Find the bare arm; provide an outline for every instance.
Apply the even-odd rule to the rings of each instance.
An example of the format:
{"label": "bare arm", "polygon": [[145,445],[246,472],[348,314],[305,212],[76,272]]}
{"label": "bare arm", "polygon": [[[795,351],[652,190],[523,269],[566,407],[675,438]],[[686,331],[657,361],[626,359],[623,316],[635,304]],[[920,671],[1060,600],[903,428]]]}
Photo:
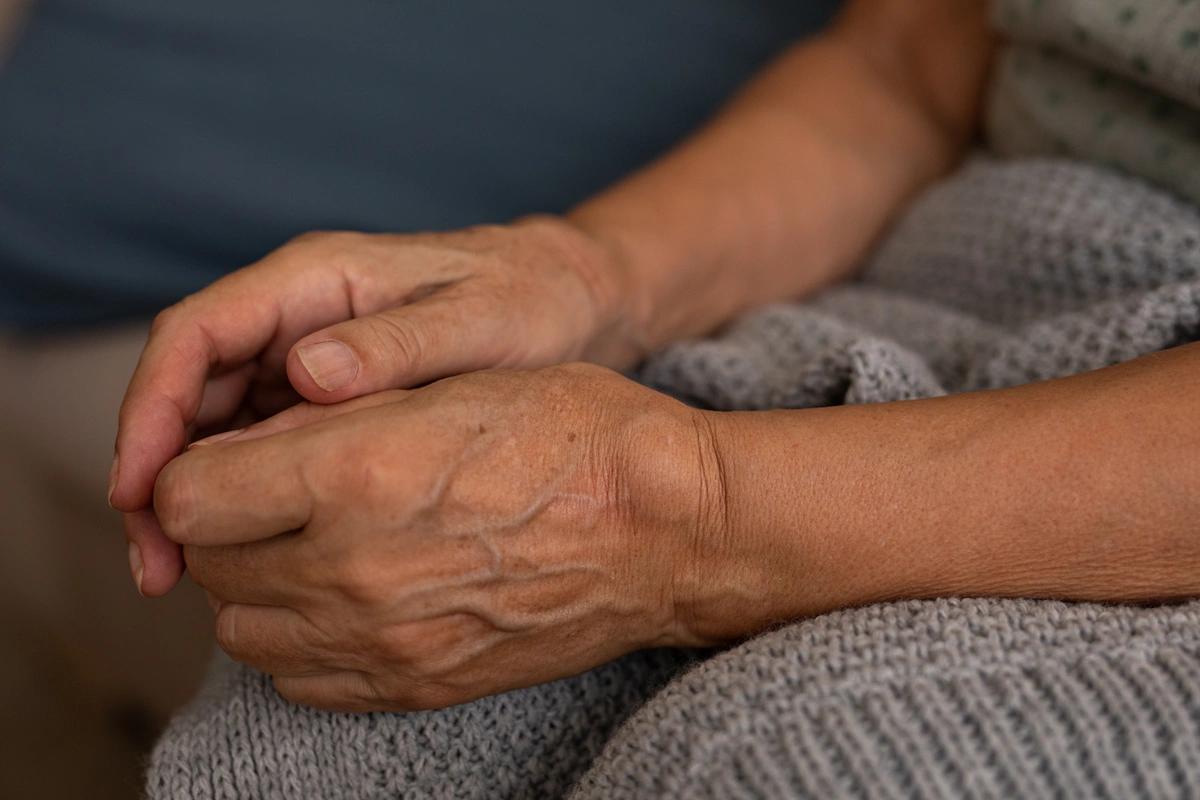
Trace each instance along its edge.
{"label": "bare arm", "polygon": [[636,352],[650,351],[680,337],[704,333],[742,310],[767,302],[798,297],[848,275],[906,198],[955,164],[973,134],[992,47],[984,3],[955,1],[857,0],[827,33],[794,47],[743,90],[713,122],[671,154],[573,211],[569,218],[615,248],[623,282],[616,291],[631,300],[627,310]]}
{"label": "bare arm", "polygon": [[148,508],[157,474],[198,431],[220,431],[273,413],[299,397],[325,404],[491,367],[537,367],[580,359],[621,367],[670,340],[707,331],[742,310],[770,300],[799,296],[848,273],[904,199],[954,163],[971,134],[990,47],[982,0],[854,0],[831,31],[790,51],[756,80],[710,125],[666,157],[562,218],[542,217],[442,234],[397,235],[319,234],[302,237],[168,309],[156,321],[121,408],[109,503],[125,512],[133,572],[145,594],[163,594],[177,581],[183,566],[178,549],[164,538]]}
{"label": "bare arm", "polygon": [[1192,344],[1087,374],[1010,389],[907,402],[797,411],[709,414],[715,444],[709,474],[720,477],[709,517],[724,534],[705,536],[680,580],[684,627],[701,642],[736,638],[775,622],[884,599],[982,595],[1046,597],[1103,601],[1172,600],[1200,595],[1200,344]]}
{"label": "bare arm", "polygon": [[[158,482],[154,504],[172,541],[187,544],[192,574],[218,599],[217,638],[229,653],[270,673],[288,698],[333,709],[430,708],[569,674],[639,646],[717,643],[742,638],[777,622],[889,598],[965,595],[1037,596],[1097,600],[1160,600],[1200,595],[1199,343],[1080,376],[1012,389],[881,405],[790,411],[724,413],[695,411],[605,370],[578,365],[520,372],[478,371],[411,391],[382,393],[336,405],[302,405],[233,437],[212,441],[172,461]],[[708,328],[755,302],[802,294],[847,274],[904,198],[954,163],[971,131],[988,48],[980,7],[962,2],[860,1],[832,33],[785,56],[709,127],[665,159],[576,210],[570,218],[617,256],[611,296],[636,298],[624,321],[625,354]]]}
{"label": "bare arm", "polygon": [[281,694],[296,702],[347,710],[433,708],[569,675],[641,647],[732,642],[786,620],[882,599],[955,595],[1011,595],[1100,600],[1161,600],[1200,594],[1199,344],[1089,374],[1007,390],[880,405],[780,412],[702,413],[601,368],[578,364],[527,371],[479,371],[411,391],[385,392],[338,405],[300,405],[237,436],[196,448],[167,465],[156,489],[155,506],[171,539],[185,544],[192,576],[215,597],[217,638],[227,653],[272,675]]}

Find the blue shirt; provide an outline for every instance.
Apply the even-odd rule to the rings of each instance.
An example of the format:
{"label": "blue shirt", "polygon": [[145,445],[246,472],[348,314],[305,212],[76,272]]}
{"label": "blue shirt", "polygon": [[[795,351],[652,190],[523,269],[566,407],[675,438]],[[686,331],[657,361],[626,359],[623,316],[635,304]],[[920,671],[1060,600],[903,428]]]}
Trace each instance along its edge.
{"label": "blue shirt", "polygon": [[7,65],[0,68],[0,326],[31,328],[78,325],[147,314],[272,250],[299,232],[315,229],[394,231],[451,228],[565,208],[655,156],[699,124],[771,55],[827,21],[835,0],[608,0],[604,2],[443,0],[42,0]]}

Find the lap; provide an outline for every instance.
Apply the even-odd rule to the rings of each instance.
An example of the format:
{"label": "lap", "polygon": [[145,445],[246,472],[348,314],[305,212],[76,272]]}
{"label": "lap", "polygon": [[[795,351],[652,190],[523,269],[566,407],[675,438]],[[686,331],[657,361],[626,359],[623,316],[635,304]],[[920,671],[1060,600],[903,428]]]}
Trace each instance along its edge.
{"label": "lap", "polygon": [[1200,791],[1200,602],[1152,608],[1019,600],[972,599],[890,603],[835,613],[782,628],[704,662],[659,693],[622,727],[577,786],[571,800],[665,797],[713,798],[938,797],[1190,797]]}
{"label": "lap", "polygon": [[150,798],[349,798],[388,797],[502,798],[563,796],[623,719],[692,659],[686,651],[659,650],[636,653],[578,676],[438,710],[406,713],[336,714],[293,705],[279,697],[267,676],[218,656],[200,695],[176,718],[157,746],[150,763],[147,788]]}
{"label": "lap", "polygon": [[1200,603],[1148,608],[1012,600],[938,600],[881,605],[835,613],[783,627],[686,668],[695,656],[673,650],[634,654],[580,676],[443,710],[408,714],[333,715],[294,706],[276,696],[267,677],[223,660],[215,666],[203,695],[173,724],[155,752],[150,771],[150,797],[555,797],[570,794],[572,798],[893,796],[1158,796],[1200,785]]}

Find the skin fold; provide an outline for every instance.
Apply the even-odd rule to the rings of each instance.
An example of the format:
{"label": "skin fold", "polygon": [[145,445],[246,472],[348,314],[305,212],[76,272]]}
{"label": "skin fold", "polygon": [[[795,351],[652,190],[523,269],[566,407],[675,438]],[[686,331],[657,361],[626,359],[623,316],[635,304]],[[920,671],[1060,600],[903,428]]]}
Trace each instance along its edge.
{"label": "skin fold", "polygon": [[848,276],[908,198],[954,167],[973,136],[992,48],[983,1],[856,0],[827,32],[788,51],[741,92],[712,122],[663,158],[569,212],[456,232],[412,235],[310,234],[170,308],[157,319],[122,406],[109,502],[125,514],[135,581],[148,597],[167,593],[186,569],[213,599],[219,644],[234,657],[269,673],[289,700],[344,710],[432,708],[572,674],[644,646],[726,644],[787,620],[881,599],[978,594],[1142,601],[1191,597],[1200,590],[1197,514],[1200,346],[1190,345],[1095,373],[1013,389],[874,406],[752,413],[702,413],[613,373],[675,339],[705,334],[749,307],[807,295]]}

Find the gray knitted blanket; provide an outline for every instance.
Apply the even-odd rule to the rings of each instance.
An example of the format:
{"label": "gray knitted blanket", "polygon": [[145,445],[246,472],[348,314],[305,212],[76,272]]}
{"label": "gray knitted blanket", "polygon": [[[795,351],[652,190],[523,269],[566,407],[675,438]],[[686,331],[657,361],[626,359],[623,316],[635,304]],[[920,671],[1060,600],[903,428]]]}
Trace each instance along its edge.
{"label": "gray knitted blanket", "polygon": [[[775,630],[718,654],[662,650],[633,654],[579,676],[439,711],[404,714],[338,715],[292,706],[276,696],[267,677],[219,658],[201,694],[175,719],[153,753],[146,787],[151,798],[357,798],[402,797],[486,798],[1081,797],[1200,797],[1200,602],[1153,608],[973,599],[885,604],[830,614]],[[1130,178],[1066,161],[995,162],[980,158],[920,199],[878,250],[858,280],[801,305],[775,305],[747,316],[713,339],[679,344],[651,359],[638,376],[652,387],[718,409],[755,409],[885,401],[1012,385],[1100,367],[1200,338],[1200,216],[1194,208]]]}

